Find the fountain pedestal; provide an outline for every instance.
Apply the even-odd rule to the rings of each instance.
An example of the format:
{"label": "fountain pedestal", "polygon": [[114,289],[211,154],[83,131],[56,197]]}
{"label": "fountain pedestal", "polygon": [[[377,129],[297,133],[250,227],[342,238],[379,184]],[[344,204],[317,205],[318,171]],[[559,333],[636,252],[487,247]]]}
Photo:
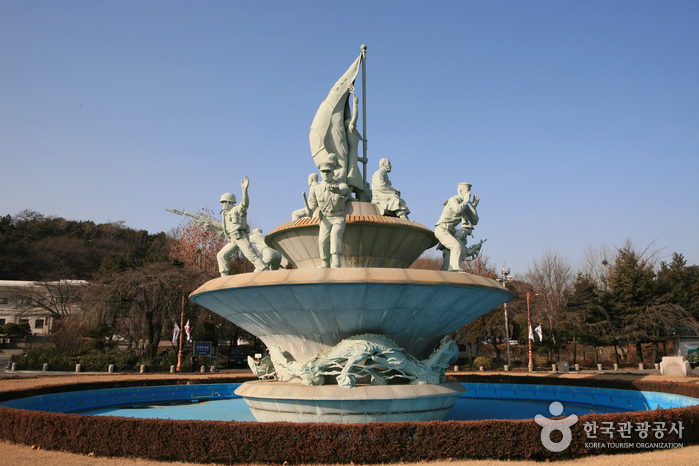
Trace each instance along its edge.
{"label": "fountain pedestal", "polygon": [[420,421],[445,420],[460,394],[465,393],[466,389],[456,382],[449,382],[442,384],[402,385],[358,385],[350,389],[340,387],[336,385],[304,386],[298,383],[286,383],[275,381],[258,381],[244,383],[234,392],[244,398],[256,419],[261,422],[287,421],[292,422],[319,422],[352,423],[396,421]]}

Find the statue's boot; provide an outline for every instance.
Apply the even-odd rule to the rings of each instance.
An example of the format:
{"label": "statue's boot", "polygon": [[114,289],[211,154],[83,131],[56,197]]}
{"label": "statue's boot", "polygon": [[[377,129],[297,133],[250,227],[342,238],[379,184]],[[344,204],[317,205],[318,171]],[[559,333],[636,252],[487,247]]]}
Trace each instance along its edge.
{"label": "statue's boot", "polygon": [[333,254],[332,257],[331,267],[334,268],[340,268],[341,266],[340,255],[338,254]]}
{"label": "statue's boot", "polygon": [[322,265],[317,268],[330,268],[330,260],[328,259],[323,259],[322,261]]}

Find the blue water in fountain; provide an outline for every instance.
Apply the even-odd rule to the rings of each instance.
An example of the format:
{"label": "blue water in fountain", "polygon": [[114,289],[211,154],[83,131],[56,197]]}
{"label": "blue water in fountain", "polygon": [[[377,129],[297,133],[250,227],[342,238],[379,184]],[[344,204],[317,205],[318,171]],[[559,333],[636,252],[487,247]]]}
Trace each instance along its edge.
{"label": "blue water in fountain", "polygon": [[[240,384],[203,384],[199,385],[186,385],[134,387],[49,394],[3,402],[0,406],[34,410],[108,416],[190,420],[255,421],[244,400],[233,393]],[[512,384],[462,383],[468,392],[460,395],[447,420],[518,419],[531,419],[538,413],[549,417],[548,407],[554,400],[563,404],[565,417],[571,414],[610,413],[684,407],[699,404],[699,399],[664,393],[570,386]]]}

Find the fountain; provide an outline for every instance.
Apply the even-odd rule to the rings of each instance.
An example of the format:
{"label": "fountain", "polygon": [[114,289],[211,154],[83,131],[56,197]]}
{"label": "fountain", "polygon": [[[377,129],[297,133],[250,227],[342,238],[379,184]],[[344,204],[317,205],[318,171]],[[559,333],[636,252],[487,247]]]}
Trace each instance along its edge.
{"label": "fountain", "polygon": [[[512,298],[512,294],[494,280],[464,273],[460,265],[467,256],[476,257],[482,243],[466,248],[466,241],[478,219],[476,208],[480,198],[471,195],[471,184],[460,183],[457,195],[446,201],[435,231],[408,219],[409,210],[388,178],[391,162],[383,158],[372,180],[373,194],[366,180],[366,145],[362,158],[358,154],[358,97],[354,96],[354,82],[367,54],[364,45],[361,54],[333,87],[314,118],[310,136],[311,152],[324,181],[312,175],[304,209],[294,212],[292,221],[282,224],[267,235],[265,245],[279,251],[295,269],[274,270],[255,256],[256,272],[229,276],[219,254],[222,277],[209,281],[191,294],[189,298],[260,338],[271,353],[259,363],[249,361],[260,380],[241,385],[235,393],[243,397],[258,421],[331,422],[359,422],[445,419],[464,387],[445,380],[445,371],[458,355],[457,343],[450,337],[461,327]],[[224,221],[203,223],[207,228],[229,238],[226,254],[238,248],[249,257],[246,216],[248,178],[244,178],[242,203],[236,207],[234,194],[223,195]],[[440,243],[446,254],[443,271],[407,268],[426,250]],[[357,163],[364,163],[362,177]]]}

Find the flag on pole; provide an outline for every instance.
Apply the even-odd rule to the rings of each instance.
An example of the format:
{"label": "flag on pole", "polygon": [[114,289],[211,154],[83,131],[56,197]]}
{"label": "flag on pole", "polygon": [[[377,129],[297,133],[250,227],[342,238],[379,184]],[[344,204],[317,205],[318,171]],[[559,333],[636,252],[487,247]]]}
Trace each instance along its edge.
{"label": "flag on pole", "polygon": [[191,328],[190,330],[189,320],[188,320],[184,327],[187,337],[187,341],[190,341],[190,334]]}
{"label": "flag on pole", "polygon": [[529,336],[528,336],[530,340],[535,341],[535,339],[532,331],[531,324],[529,327]]}
{"label": "flag on pole", "polygon": [[173,345],[176,344],[177,344],[177,339],[179,335],[180,331],[179,327],[178,327],[177,323],[175,323],[173,333],[173,340],[172,338]]}
{"label": "flag on pole", "polygon": [[538,336],[540,341],[543,341],[543,335],[542,326],[540,323],[539,326],[535,328],[535,331]]}

